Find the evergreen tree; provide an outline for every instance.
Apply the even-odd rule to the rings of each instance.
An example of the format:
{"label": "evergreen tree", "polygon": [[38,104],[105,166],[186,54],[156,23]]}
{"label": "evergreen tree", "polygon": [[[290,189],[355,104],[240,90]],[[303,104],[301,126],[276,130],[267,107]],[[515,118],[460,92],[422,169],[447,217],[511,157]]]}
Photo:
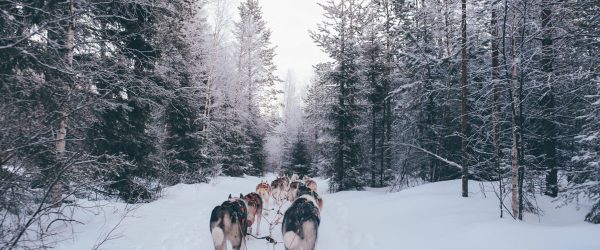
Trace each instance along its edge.
{"label": "evergreen tree", "polygon": [[304,115],[307,147],[312,157],[313,175],[333,176],[333,164],[334,144],[335,140],[333,136],[333,131],[334,127],[333,122],[330,118],[330,111],[336,101],[335,95],[337,88],[331,83],[329,75],[333,67],[333,63],[323,63],[315,66],[315,75],[308,90],[305,102]]}
{"label": "evergreen tree", "polygon": [[160,23],[160,31],[161,57],[157,64],[160,68],[157,72],[162,83],[170,91],[169,100],[165,104],[165,115],[164,119],[167,129],[164,141],[163,152],[161,157],[165,159],[166,167],[163,178],[168,175],[167,181],[171,183],[185,182],[190,183],[206,181],[209,173],[207,160],[202,151],[203,146],[203,124],[208,122],[202,119],[202,109],[206,109],[202,101],[205,89],[205,60],[204,49],[201,45],[206,27],[205,21],[201,15],[203,2],[193,3],[185,1],[180,2],[174,1],[169,6],[172,12],[179,15],[164,17]]}
{"label": "evergreen tree", "polygon": [[288,175],[297,174],[300,176],[311,176],[312,174],[311,158],[309,154],[307,146],[301,134],[298,134],[297,138],[292,144],[291,148],[289,151],[289,161],[285,169],[285,174]]}
{"label": "evergreen tree", "polygon": [[331,82],[336,85],[338,91],[336,95],[337,101],[332,108],[331,118],[334,125],[333,135],[335,139],[335,151],[333,163],[332,180],[329,188],[336,191],[360,188],[364,185],[363,175],[364,169],[361,163],[361,149],[358,141],[359,111],[358,103],[361,99],[358,89],[360,82],[358,40],[358,33],[364,17],[364,8],[355,0],[342,0],[338,1],[328,1],[326,5],[322,5],[325,11],[325,16],[330,22],[335,23],[336,27],[329,27],[322,24],[317,32],[313,32],[312,36],[316,43],[329,53],[336,62],[334,69],[330,72]]}
{"label": "evergreen tree", "polygon": [[257,0],[245,0],[238,8],[241,21],[236,23],[234,33],[237,42],[236,47],[238,91],[235,101],[243,115],[243,147],[246,160],[246,173],[254,175],[262,175],[265,163],[264,142],[266,134],[275,124],[274,116],[277,107],[273,105],[278,93],[274,84],[280,80],[273,75],[276,68],[273,62],[275,54],[274,49],[269,42],[271,33],[262,17],[262,11]]}
{"label": "evergreen tree", "polygon": [[[560,115],[566,118],[559,120],[571,125],[572,130],[558,130],[559,134],[570,132],[574,137],[574,147],[561,150],[567,157],[559,157],[560,163],[567,165],[566,174],[569,184],[565,187],[559,185],[559,195],[565,198],[567,202],[578,202],[583,196],[595,203],[585,217],[586,221],[600,225],[600,75],[597,69],[600,64],[600,58],[592,51],[597,51],[600,47],[600,43],[590,34],[597,34],[600,30],[600,23],[594,22],[592,16],[596,14],[597,4],[593,1],[583,1],[575,5],[566,5],[553,10],[562,10],[554,16],[569,16],[565,19],[558,18],[554,21],[556,26],[564,27],[566,23],[558,22],[557,19],[562,21],[573,20],[570,33],[582,35],[570,37],[563,46],[555,49],[556,56],[554,64],[558,64],[554,69],[560,71],[561,77],[568,85],[573,91],[557,91],[557,110]],[[563,98],[558,93],[570,92],[569,98]],[[577,57],[563,56],[557,56],[561,54],[577,54]],[[568,146],[568,141],[564,142],[562,138],[558,141]],[[568,108],[561,108],[564,104]]]}
{"label": "evergreen tree", "polygon": [[[135,202],[152,198],[152,194],[140,183],[136,182],[136,177],[148,178],[156,175],[156,167],[149,159],[150,154],[156,152],[156,138],[147,133],[152,117],[151,112],[155,104],[152,100],[156,100],[165,91],[153,91],[151,86],[158,86],[152,80],[154,64],[159,55],[156,47],[152,40],[156,34],[156,21],[160,11],[142,3],[130,4],[114,2],[116,3],[104,3],[102,7],[112,9],[127,19],[113,16],[102,21],[106,29],[102,31],[102,36],[113,37],[114,32],[118,32],[118,39],[111,44],[117,45],[119,59],[131,60],[131,64],[123,63],[122,69],[127,78],[122,81],[106,81],[100,78],[97,87],[105,101],[102,106],[96,109],[98,120],[93,126],[89,133],[91,153],[99,157],[100,161],[106,163],[116,157],[123,159],[116,167],[113,173],[105,177],[107,181],[113,182],[107,187],[117,192],[120,197],[129,202]],[[124,27],[122,31],[107,27]]]}

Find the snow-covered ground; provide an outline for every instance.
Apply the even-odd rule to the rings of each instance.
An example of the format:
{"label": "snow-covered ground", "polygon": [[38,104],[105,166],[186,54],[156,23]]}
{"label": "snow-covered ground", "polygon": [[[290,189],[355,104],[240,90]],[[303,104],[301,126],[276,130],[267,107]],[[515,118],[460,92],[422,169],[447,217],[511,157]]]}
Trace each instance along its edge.
{"label": "snow-covered ground", "polygon": [[[493,249],[594,250],[600,249],[600,226],[582,222],[588,206],[581,206],[579,210],[573,205],[556,209],[556,204],[545,198],[537,199],[545,214],[540,217],[528,214],[524,222],[518,222],[509,218],[499,219],[498,202],[489,186],[485,197],[477,182],[470,182],[470,198],[460,198],[460,181],[449,181],[424,185],[389,194],[385,189],[374,189],[366,191],[349,191],[323,195],[324,202],[317,249],[322,250],[350,249],[361,250],[371,249],[384,250],[409,249]],[[209,230],[209,220],[212,209],[226,199],[228,195],[251,192],[262,179],[254,177],[239,178],[221,177],[209,184],[179,185],[166,189],[162,198],[156,201],[142,206],[132,211],[108,237],[115,238],[102,244],[101,249],[158,250],[214,249]],[[85,213],[79,212],[75,216],[86,225],[74,225],[74,236],[58,245],[59,250],[81,250],[90,249],[109,233],[112,228],[120,222],[125,205],[120,203],[109,203],[100,211],[92,209]],[[247,249],[274,249],[263,240],[249,239]],[[272,232],[276,241],[281,239],[281,227],[277,226]],[[268,225],[263,219],[261,235],[268,233]],[[319,190],[326,190],[326,181],[318,180]],[[263,178],[271,182],[274,176]],[[275,249],[283,249],[283,245],[277,245]],[[270,219],[276,215],[271,212]]]}

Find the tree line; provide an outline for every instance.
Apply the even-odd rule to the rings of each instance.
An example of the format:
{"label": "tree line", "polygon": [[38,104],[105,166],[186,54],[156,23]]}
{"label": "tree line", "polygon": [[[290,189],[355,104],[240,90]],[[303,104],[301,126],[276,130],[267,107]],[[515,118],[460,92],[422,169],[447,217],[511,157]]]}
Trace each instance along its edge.
{"label": "tree line", "polygon": [[262,174],[265,166],[264,138],[278,120],[272,99],[280,95],[274,85],[279,81],[274,75],[274,47],[270,43],[270,35],[257,0],[242,1],[238,8],[239,20],[230,28],[225,1],[217,1],[209,5],[204,1],[179,0],[173,1],[140,0],[136,1],[50,0],[41,1],[11,0],[0,2],[0,212],[0,248],[36,247],[49,244],[58,227],[71,222],[67,208],[76,206],[75,198],[100,199],[120,199],[129,203],[147,202],[157,198],[165,185],[205,182],[213,176],[224,174],[234,176]]}
{"label": "tree line", "polygon": [[585,219],[596,224],[600,222],[599,96],[600,92],[597,50],[600,45],[597,15],[598,3],[594,1],[516,0],[484,1],[449,0],[329,0],[322,4],[325,19],[311,34],[312,38],[334,61],[315,65],[315,76],[307,94],[302,142],[307,144],[313,170],[330,178],[332,191],[389,186],[399,188],[423,181],[432,182],[462,178],[462,196],[469,196],[468,180],[494,181],[502,215],[506,213],[521,220],[525,212],[539,212],[535,204],[535,198],[543,194],[565,202],[589,199],[595,204]]}

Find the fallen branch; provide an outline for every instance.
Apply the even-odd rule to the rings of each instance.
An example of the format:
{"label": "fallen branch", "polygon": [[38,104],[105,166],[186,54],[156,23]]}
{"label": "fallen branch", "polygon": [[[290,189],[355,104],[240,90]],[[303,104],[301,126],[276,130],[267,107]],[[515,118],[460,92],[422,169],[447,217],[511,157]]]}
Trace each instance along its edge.
{"label": "fallen branch", "polygon": [[464,167],[459,164],[440,156],[434,153],[420,147],[410,144],[402,143],[398,143],[398,145],[400,145],[410,147],[419,150],[436,158],[446,163],[451,166],[455,167],[461,170],[464,169],[462,168]]}

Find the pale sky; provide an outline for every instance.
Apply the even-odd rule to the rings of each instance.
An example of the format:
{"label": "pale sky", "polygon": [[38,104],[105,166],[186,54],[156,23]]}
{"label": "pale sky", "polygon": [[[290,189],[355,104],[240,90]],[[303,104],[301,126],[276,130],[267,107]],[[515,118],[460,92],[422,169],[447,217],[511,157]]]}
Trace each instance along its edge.
{"label": "pale sky", "polygon": [[[316,2],[323,2],[326,0],[259,0],[266,26],[272,31],[271,42],[276,48],[275,63],[277,67],[276,75],[281,79],[285,81],[287,78],[288,72],[292,72],[296,79],[293,79],[297,86],[296,89],[302,91],[309,82],[313,72],[312,66],[322,62],[332,61],[327,54],[323,52],[313,41],[309,35],[309,30],[316,30],[317,26],[323,19],[323,10]],[[212,23],[215,13],[215,8],[217,1],[225,4],[228,13],[226,15],[229,20],[228,28],[230,33],[233,26],[233,21],[239,20],[239,14],[237,8],[242,0],[208,0],[209,4],[207,9],[208,21]],[[229,33],[229,40],[233,39]]]}
{"label": "pale sky", "polygon": [[316,3],[320,0],[259,0],[267,25],[272,31],[272,44],[277,46],[276,50],[277,54],[275,58],[275,62],[278,67],[277,75],[285,81],[288,70],[292,70],[298,78],[298,82],[306,84],[312,73],[312,65],[330,60],[328,56],[316,45],[310,37],[308,30],[316,30],[317,25],[322,19],[323,9]]}

